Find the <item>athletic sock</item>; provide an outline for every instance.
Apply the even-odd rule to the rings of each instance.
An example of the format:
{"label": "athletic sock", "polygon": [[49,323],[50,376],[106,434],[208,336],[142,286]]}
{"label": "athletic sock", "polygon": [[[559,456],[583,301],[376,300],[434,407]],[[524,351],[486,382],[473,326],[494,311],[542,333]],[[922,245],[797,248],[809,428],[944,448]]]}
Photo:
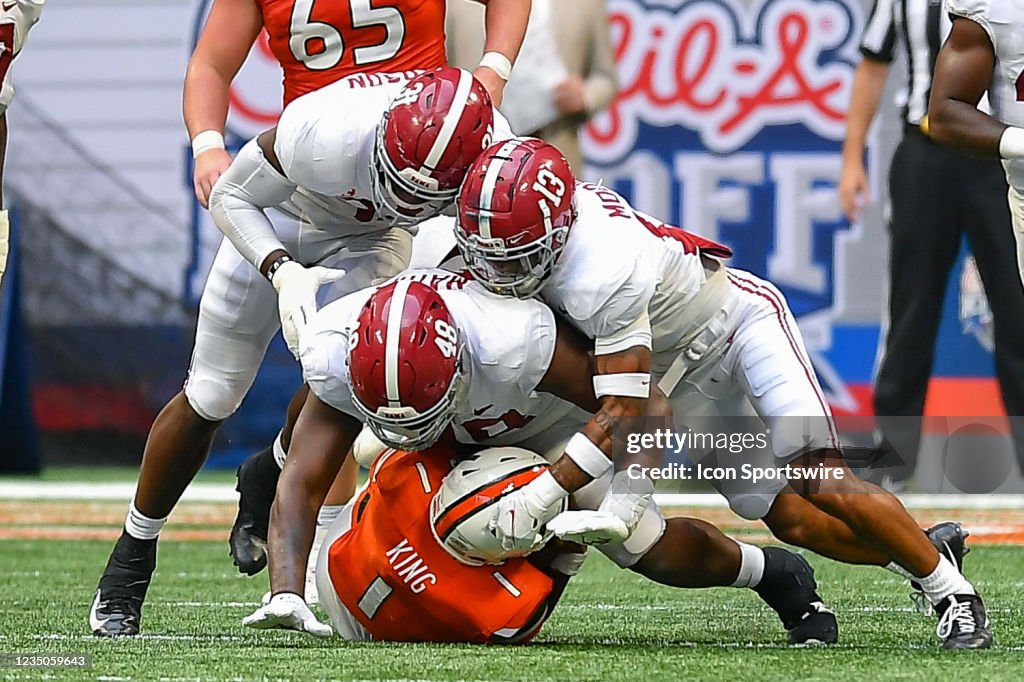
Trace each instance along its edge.
{"label": "athletic sock", "polygon": [[741,561],[737,577],[732,584],[733,587],[742,587],[755,588],[761,582],[765,568],[765,552],[759,547],[741,542],[737,542],[741,552]]}
{"label": "athletic sock", "polygon": [[345,505],[328,505],[324,504],[319,510],[317,518],[317,525],[323,527],[329,527],[337,518],[339,516]]}
{"label": "athletic sock", "polygon": [[282,434],[279,432],[273,443],[273,456],[279,468],[283,469],[284,464],[287,454],[282,442]]}
{"label": "athletic sock", "polygon": [[940,555],[939,563],[935,570],[928,575],[917,580],[928,599],[934,606],[950,595],[955,594],[976,594],[974,587],[956,568],[946,557]]}
{"label": "athletic sock", "polygon": [[124,525],[125,532],[134,539],[143,541],[156,539],[167,521],[167,517],[156,519],[147,516],[141,513],[137,508],[133,497]]}
{"label": "athletic sock", "polygon": [[884,567],[884,568],[894,574],[912,581],[916,580],[915,576],[895,562],[891,562]]}

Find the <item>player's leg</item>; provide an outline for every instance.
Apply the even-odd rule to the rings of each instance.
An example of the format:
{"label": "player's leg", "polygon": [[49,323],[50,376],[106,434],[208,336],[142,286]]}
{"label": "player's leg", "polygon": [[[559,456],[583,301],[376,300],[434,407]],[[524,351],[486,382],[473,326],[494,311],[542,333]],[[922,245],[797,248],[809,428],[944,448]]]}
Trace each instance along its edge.
{"label": "player's leg", "polygon": [[[643,515],[631,535],[624,542],[601,545],[597,548],[622,568],[628,568],[658,583],[679,588],[696,588],[726,586],[752,589],[779,615],[791,643],[831,643],[837,641],[838,631],[835,617],[817,593],[813,570],[801,557],[781,548],[762,548],[730,539],[712,524],[694,518],[674,517],[666,520],[653,502]],[[610,472],[576,492],[573,497],[575,504],[584,509],[597,509],[610,489],[612,474]]]}
{"label": "player's leg", "polygon": [[142,605],[155,564],[157,537],[174,505],[206,458],[213,435],[221,422],[235,412],[251,385],[268,344],[279,325],[273,288],[225,240],[218,252],[201,301],[194,351],[184,390],[172,399],[157,417],[147,439],[136,493],[126,519],[125,528],[116,544],[102,576],[90,614],[90,624],[95,635],[137,635]]}
{"label": "player's leg", "polygon": [[749,298],[761,300],[765,315],[751,313],[735,334],[730,354],[736,359],[736,374],[754,408],[769,427],[773,451],[781,463],[788,461],[809,469],[822,465],[833,472],[841,473],[812,481],[790,482],[791,488],[822,512],[843,522],[862,541],[888,556],[890,560],[919,583],[929,600],[938,607],[951,599],[965,606],[949,607],[962,616],[963,623],[944,637],[947,646],[972,648],[991,645],[984,608],[971,585],[952,562],[940,555],[930,540],[894,495],[875,485],[856,477],[847,467],[838,446],[838,439],[826,400],[818,384],[795,321],[781,293],[770,284],[745,273],[729,273],[734,282]]}
{"label": "player's leg", "polygon": [[237,469],[236,490],[239,494],[238,512],[229,537],[230,554],[238,571],[253,576],[265,567],[267,560],[265,549],[268,533],[270,510],[293,427],[308,393],[308,386],[304,385],[293,395],[286,412],[285,425],[270,446],[246,459]]}
{"label": "player's leg", "polygon": [[1012,223],[1008,203],[1002,200],[1008,191],[1003,167],[995,160],[964,158],[964,185],[961,196],[963,209],[961,215],[993,315],[995,368],[1007,414],[1012,415],[1011,426],[1020,471],[1024,473],[1024,366],[1024,325],[1019,323],[1024,316],[1024,292],[1013,254],[1016,248],[1013,230],[1007,227]]}
{"label": "player's leg", "polygon": [[[346,270],[346,276],[321,292],[320,302],[326,303],[389,278],[405,269],[412,250],[412,237],[406,230],[392,229],[382,232],[340,240],[329,230],[302,232],[302,238],[289,248],[301,262]],[[265,546],[270,512],[280,471],[284,464],[292,427],[309,389],[304,386],[293,398],[288,410],[285,426],[273,445],[247,459],[238,470],[239,511],[231,532],[230,551],[234,563],[243,574],[254,575],[266,566]],[[340,507],[350,499],[358,479],[358,465],[351,456],[347,458],[327,498],[318,523],[324,527],[336,516]]]}
{"label": "player's leg", "polygon": [[959,174],[951,160],[960,156],[937,146],[917,131],[907,133],[894,154],[889,179],[891,205],[888,320],[884,350],[875,383],[874,405],[877,422],[883,438],[879,450],[880,457],[872,464],[868,475],[877,482],[888,480],[897,487],[913,474],[916,465],[925,395],[934,360],[934,350],[949,273],[959,250],[961,236],[955,182]]}

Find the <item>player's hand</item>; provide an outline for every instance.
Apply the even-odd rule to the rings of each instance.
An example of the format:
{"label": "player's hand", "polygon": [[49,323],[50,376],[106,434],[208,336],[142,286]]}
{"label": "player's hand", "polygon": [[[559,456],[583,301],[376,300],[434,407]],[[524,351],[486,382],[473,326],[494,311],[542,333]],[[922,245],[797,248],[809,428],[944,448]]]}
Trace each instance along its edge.
{"label": "player's hand", "polygon": [[209,195],[220,176],[225,172],[232,162],[232,157],[225,149],[213,148],[202,152],[194,161],[194,189],[197,199],[204,208],[208,208]]}
{"label": "player's hand", "polygon": [[564,541],[585,545],[599,545],[611,542],[623,542],[629,537],[629,531],[626,522],[613,513],[606,511],[580,510],[562,512],[547,524],[547,528],[558,538]]}
{"label": "player's hand", "polygon": [[268,602],[243,619],[243,625],[249,627],[257,629],[289,629],[307,633],[319,637],[331,637],[333,633],[331,626],[319,622],[305,602],[299,595],[291,593],[280,593],[273,596]]}
{"label": "player's hand", "polygon": [[584,80],[579,75],[572,75],[553,89],[553,102],[558,111],[567,116],[573,116],[585,113],[587,109],[586,105]]}
{"label": "player's hand", "polygon": [[844,164],[838,188],[840,202],[842,210],[852,224],[860,219],[863,209],[870,201],[869,185],[864,165],[857,160],[852,162]]}
{"label": "player's hand", "polygon": [[631,476],[626,469],[615,473],[612,479],[611,486],[597,512],[610,514],[620,519],[624,524],[627,530],[627,536],[633,532],[651,503],[654,490],[653,480],[644,476]]}
{"label": "player's hand", "polygon": [[474,70],[473,75],[485,88],[488,92],[495,108],[500,107],[503,97],[506,81],[499,77],[495,71],[489,67],[481,66]]}
{"label": "player's hand", "polygon": [[548,470],[526,485],[501,498],[495,506],[495,510],[488,526],[505,551],[517,555],[527,554],[540,548],[544,544],[545,524],[556,516],[563,508],[568,494],[557,482]]}
{"label": "player's hand", "polygon": [[299,354],[299,333],[317,309],[316,296],[323,285],[339,280],[346,274],[345,270],[315,266],[307,268],[294,261],[288,261],[281,265],[273,275],[272,283],[278,294],[278,303],[283,335],[289,349],[297,358]]}

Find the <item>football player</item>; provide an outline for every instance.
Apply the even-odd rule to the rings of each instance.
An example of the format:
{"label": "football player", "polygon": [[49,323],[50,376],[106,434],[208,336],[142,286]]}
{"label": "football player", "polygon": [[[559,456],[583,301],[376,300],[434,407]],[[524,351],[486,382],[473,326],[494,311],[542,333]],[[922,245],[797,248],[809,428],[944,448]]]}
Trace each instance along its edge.
{"label": "football player", "polygon": [[[471,167],[458,199],[457,243],[472,275],[492,291],[521,298],[539,296],[594,341],[598,397],[634,385],[638,396],[652,377],[671,402],[677,433],[687,432],[686,419],[701,418],[714,430],[742,430],[750,417],[767,426],[770,447],[744,449],[741,453],[689,450],[698,463],[750,467],[764,476],[713,481],[735,512],[748,519],[763,519],[777,538],[840,561],[885,566],[917,583],[940,616],[938,634],[947,648],[984,648],[992,644],[984,602],[960,571],[964,539],[957,534],[948,556],[942,555],[893,495],[854,476],[845,465],[829,408],[803,345],[797,324],[782,294],[766,280],[721,264],[731,250],[640,213],[609,187],[576,182],[566,161],[555,148],[537,139],[518,138],[491,146]],[[531,545],[535,526],[552,520],[562,500],[538,479],[495,504],[494,528],[510,547]],[[811,482],[787,482],[786,476],[764,475],[788,464],[840,472]],[[618,400],[605,398],[596,419],[622,412]]]}
{"label": "football player", "polygon": [[[215,0],[188,66],[184,84],[183,115],[191,139],[194,159],[194,188],[198,201],[205,207],[215,182],[231,163],[223,138],[230,97],[230,86],[262,29],[268,33],[268,47],[283,69],[285,106],[300,96],[353,74],[368,72],[400,72],[418,69],[433,69],[446,65],[444,24],[445,0],[398,0],[376,7],[368,0]],[[485,54],[474,74],[498,104],[524,37],[530,10],[530,0],[479,0],[487,4]]]}
{"label": "football player", "polygon": [[[271,513],[268,553],[274,613],[301,608],[294,598],[301,593],[318,510],[363,420],[386,446],[423,451],[452,432],[459,442],[475,446],[513,444],[544,454],[553,466],[536,478],[547,490],[570,490],[578,507],[595,511],[611,494],[611,462],[601,449],[578,449],[565,443],[588,431],[597,402],[592,391],[592,364],[583,338],[557,322],[550,308],[537,301],[499,297],[454,272],[408,271],[382,287],[353,293],[323,307],[301,334],[301,358],[309,393],[297,419]],[[609,525],[567,535],[590,543],[608,539],[599,549],[617,563],[658,582],[677,587],[735,586],[752,588],[779,614],[792,642],[832,642],[838,637],[835,618],[818,597],[811,567],[801,557],[780,548],[763,549],[731,540],[710,524],[692,519],[665,519],[649,500],[641,509],[630,499],[615,501],[640,517],[629,527],[617,518],[622,532],[603,535]],[[542,545],[548,529],[535,527],[536,541],[523,548],[502,548],[506,552],[524,554]],[[656,391],[647,406],[649,414],[663,416],[667,406]]]}
{"label": "football player", "polygon": [[[1002,159],[1009,185],[1008,198],[1017,247],[1018,267],[1024,281],[1024,103],[1021,96],[1021,75],[1024,68],[1024,39],[1019,28],[1024,18],[1024,6],[1007,0],[947,0],[945,6],[952,19],[951,30],[936,59],[928,112],[929,134],[937,142],[974,155]],[[978,103],[987,91],[992,109],[991,116],[978,109]]]}
{"label": "football player", "polygon": [[7,140],[7,122],[6,111],[14,96],[14,88],[10,81],[10,73],[12,61],[21,51],[30,30],[39,20],[44,4],[44,0],[10,0],[0,5],[0,283],[6,268],[9,245],[9,219],[7,211],[3,207],[2,186]]}
{"label": "football player", "polygon": [[[371,465],[367,484],[332,524],[316,560],[316,579],[321,602],[335,631],[346,640],[497,643],[524,643],[532,639],[552,612],[570,577],[578,572],[585,558],[585,547],[553,543],[527,559],[507,555],[487,530],[489,498],[497,491],[519,486],[541,473],[548,464],[536,454],[517,448],[490,448],[458,462],[453,449],[441,445],[422,452],[386,451]],[[253,628],[290,628],[329,637],[331,628],[318,623],[299,595],[286,594],[259,608],[242,622]]]}
{"label": "football player", "polygon": [[[91,629],[98,635],[137,635],[142,604],[155,563],[156,541],[165,519],[204,460],[219,425],[235,411],[250,388],[270,340],[280,325],[291,349],[296,350],[297,328],[313,311],[319,286],[331,282],[328,298],[355,291],[400,272],[408,265],[411,237],[407,228],[450,207],[466,167],[492,137],[494,111],[485,88],[466,71],[446,67],[408,79],[400,74],[350,77],[293,101],[276,127],[248,143],[218,182],[211,199],[211,214],[225,235],[202,296],[194,350],[185,386],[158,415],[147,440],[138,485],[123,531],[104,570],[90,614]],[[272,206],[295,221],[272,224],[264,211]]]}

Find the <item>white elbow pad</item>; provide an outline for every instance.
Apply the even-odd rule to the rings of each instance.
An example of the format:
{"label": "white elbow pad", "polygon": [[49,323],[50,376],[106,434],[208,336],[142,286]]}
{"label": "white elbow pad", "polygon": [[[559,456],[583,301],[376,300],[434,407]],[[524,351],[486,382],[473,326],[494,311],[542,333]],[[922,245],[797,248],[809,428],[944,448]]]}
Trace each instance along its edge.
{"label": "white elbow pad", "polygon": [[255,139],[242,147],[231,165],[218,180],[210,195],[209,210],[216,225],[246,259],[258,267],[269,253],[283,247],[263,209],[279,205],[290,197],[297,187],[270,165]]}
{"label": "white elbow pad", "polygon": [[634,373],[600,374],[594,376],[593,383],[596,397],[613,396],[647,399],[650,395],[650,388],[651,378],[649,373]]}

